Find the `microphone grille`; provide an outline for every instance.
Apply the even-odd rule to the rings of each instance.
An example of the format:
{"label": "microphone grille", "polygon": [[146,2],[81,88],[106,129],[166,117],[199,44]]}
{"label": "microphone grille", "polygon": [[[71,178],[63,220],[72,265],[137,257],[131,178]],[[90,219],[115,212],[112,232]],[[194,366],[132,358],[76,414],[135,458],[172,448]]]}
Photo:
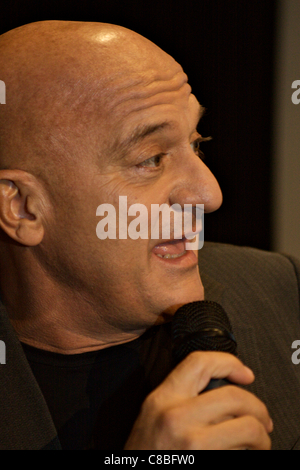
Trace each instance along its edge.
{"label": "microphone grille", "polygon": [[174,316],[172,324],[173,346],[173,355],[174,359],[177,363],[184,359],[189,353],[197,350],[206,351],[217,351],[226,352],[237,355],[237,347],[235,339],[232,333],[231,325],[228,317],[222,306],[215,302],[211,301],[198,301],[186,304],[179,308]]}

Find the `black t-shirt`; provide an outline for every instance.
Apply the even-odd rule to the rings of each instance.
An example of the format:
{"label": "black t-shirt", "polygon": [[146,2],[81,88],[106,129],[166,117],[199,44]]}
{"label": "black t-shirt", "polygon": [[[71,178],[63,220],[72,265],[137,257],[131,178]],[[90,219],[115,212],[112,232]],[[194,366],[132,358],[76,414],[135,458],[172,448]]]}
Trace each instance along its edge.
{"label": "black t-shirt", "polygon": [[125,344],[94,352],[72,355],[63,355],[34,348],[23,344],[23,348],[34,375],[44,396],[58,433],[63,450],[79,450],[90,449],[119,450],[123,448],[129,435],[142,403],[147,395],[160,384],[172,368],[170,324],[151,328],[138,339]]}

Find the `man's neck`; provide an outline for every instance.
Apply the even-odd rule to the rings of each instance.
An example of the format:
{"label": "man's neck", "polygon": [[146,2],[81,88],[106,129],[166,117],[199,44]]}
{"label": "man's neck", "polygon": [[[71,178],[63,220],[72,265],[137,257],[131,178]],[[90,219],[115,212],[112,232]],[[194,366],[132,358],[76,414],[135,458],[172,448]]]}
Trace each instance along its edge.
{"label": "man's neck", "polygon": [[100,312],[89,302],[76,292],[45,280],[41,274],[35,284],[33,276],[26,276],[31,282],[18,284],[15,278],[8,276],[2,284],[6,286],[2,293],[2,300],[6,308],[11,322],[20,341],[31,346],[41,349],[63,354],[76,354],[103,349],[132,341],[143,334],[145,329],[126,331],[103,322],[103,318],[110,318],[109,312]]}

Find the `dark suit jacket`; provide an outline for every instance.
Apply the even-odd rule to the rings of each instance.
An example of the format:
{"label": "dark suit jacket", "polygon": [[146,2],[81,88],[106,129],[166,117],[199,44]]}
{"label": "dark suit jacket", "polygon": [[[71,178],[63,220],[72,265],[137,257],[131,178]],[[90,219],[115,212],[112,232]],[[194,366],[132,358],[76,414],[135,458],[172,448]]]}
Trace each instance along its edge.
{"label": "dark suit jacket", "polygon": [[[229,316],[238,345],[240,359],[254,371],[256,378],[255,382],[247,388],[257,395],[267,406],[274,423],[274,429],[272,436],[273,449],[300,449],[300,365],[293,364],[291,358],[293,351],[290,347],[295,340],[300,340],[299,286],[300,274],[300,263],[290,257],[249,248],[243,248],[219,244],[205,243],[204,247],[199,253],[199,267],[205,290],[206,299],[221,303]],[[6,364],[0,364],[0,449],[8,450],[13,449],[60,449],[54,426],[46,404],[32,373],[20,344],[8,320],[4,307],[0,307],[0,340],[5,342],[7,355]]]}

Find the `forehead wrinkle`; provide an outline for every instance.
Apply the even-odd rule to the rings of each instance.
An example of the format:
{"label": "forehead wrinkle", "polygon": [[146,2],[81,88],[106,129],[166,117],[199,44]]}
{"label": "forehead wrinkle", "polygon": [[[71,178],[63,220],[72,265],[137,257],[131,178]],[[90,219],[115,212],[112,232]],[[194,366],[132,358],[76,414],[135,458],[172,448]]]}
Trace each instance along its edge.
{"label": "forehead wrinkle", "polygon": [[162,93],[179,91],[186,85],[190,94],[191,88],[187,81],[187,76],[182,70],[173,73],[171,79],[168,73],[164,78],[160,72],[159,76],[157,72],[152,70],[142,74],[135,73],[134,76],[130,76],[130,74],[110,84],[107,95],[108,101],[107,99],[108,108],[112,109],[125,105],[132,100],[149,99]]}
{"label": "forehead wrinkle", "polygon": [[176,65],[176,69],[164,71],[159,70],[150,70],[150,73],[142,74],[138,74],[135,72],[132,76],[118,77],[117,84],[110,83],[108,89],[107,98],[110,98],[106,108],[108,115],[114,116],[114,127],[120,129],[120,133],[114,138],[113,142],[107,142],[106,150],[113,157],[114,153],[118,153],[118,158],[126,153],[137,143],[149,135],[167,128],[174,128],[176,123],[169,121],[164,121],[151,123],[138,124],[130,134],[126,134],[126,128],[122,130],[124,122],[126,123],[129,115],[133,115],[141,111],[153,108],[155,106],[162,104],[160,95],[164,93],[163,101],[167,104],[171,104],[174,98],[174,93],[188,97],[191,93],[191,88],[187,81],[187,76],[183,71],[180,65],[173,61]]}
{"label": "forehead wrinkle", "polygon": [[[117,154],[117,158],[123,158],[133,147],[139,143],[144,139],[152,134],[157,133],[165,129],[173,130],[177,128],[177,122],[170,120],[165,121],[153,123],[138,124],[128,136],[123,139],[120,137],[116,137],[112,145],[108,149],[111,155]],[[189,93],[191,97],[193,97],[196,103],[197,108],[195,112],[195,127],[191,134],[195,131],[202,117],[206,110],[197,100],[195,96]],[[136,107],[136,108],[130,112],[134,113],[149,107],[149,103],[144,102],[140,107]],[[190,86],[188,90],[191,90]],[[121,118],[124,119],[124,116]]]}

